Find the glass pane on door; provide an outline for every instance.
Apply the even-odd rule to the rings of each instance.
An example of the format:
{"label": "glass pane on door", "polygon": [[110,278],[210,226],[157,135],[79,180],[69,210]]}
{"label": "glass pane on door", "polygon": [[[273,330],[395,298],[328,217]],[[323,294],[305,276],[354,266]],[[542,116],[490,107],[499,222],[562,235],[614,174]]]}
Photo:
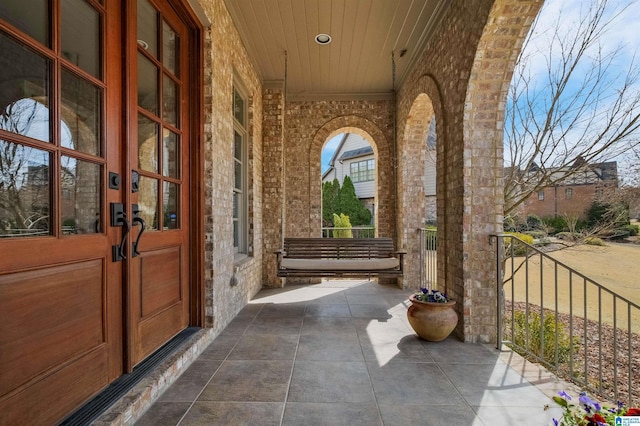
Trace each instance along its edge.
{"label": "glass pane on door", "polygon": [[91,83],[63,69],[61,88],[62,93],[61,124],[61,146],[67,148],[94,155],[100,155],[102,100],[102,90]]}
{"label": "glass pane on door", "polygon": [[140,113],[139,115],[138,120],[138,167],[142,170],[158,173],[158,151],[159,125]]}
{"label": "glass pane on door", "polygon": [[180,45],[178,36],[163,19],[163,35],[162,33],[163,41],[163,64],[174,76],[179,77],[179,61],[178,61],[180,50],[179,52]]}
{"label": "glass pane on door", "polygon": [[139,186],[138,205],[140,210],[139,214],[146,223],[147,229],[148,231],[158,230],[158,209],[159,205],[158,200],[158,180],[142,176],[140,178]]}
{"label": "glass pane on door", "polygon": [[178,128],[178,123],[177,119],[179,112],[179,105],[178,98],[179,100],[178,86],[171,78],[164,74],[163,79],[163,117],[166,122]]}
{"label": "glass pane on door", "polygon": [[157,34],[158,28],[157,13],[154,7],[146,0],[138,0],[137,17],[137,42],[139,46],[149,52],[152,56],[157,58],[158,54]]}
{"label": "glass pane on door", "polygon": [[49,61],[7,35],[0,30],[0,129],[46,142],[50,142],[50,125],[51,121],[49,106],[51,65]]}
{"label": "glass pane on door", "polygon": [[179,185],[169,182],[164,182],[163,195],[163,218],[164,222],[163,225],[164,229],[175,229],[179,228],[180,221],[179,212]]}
{"label": "glass pane on door", "polygon": [[45,236],[50,234],[51,177],[50,172],[51,156],[49,152],[0,139],[0,237],[20,237]]}
{"label": "glass pane on door", "polygon": [[62,164],[61,171],[61,188],[62,234],[83,234],[100,232],[101,216],[100,202],[102,169],[101,165],[69,157],[63,156],[61,160]]}
{"label": "glass pane on door", "polygon": [[101,65],[100,16],[98,12],[94,9],[84,0],[62,0],[61,29],[62,55],[64,57],[72,63],[97,78],[101,78]]}
{"label": "glass pane on door", "polygon": [[152,113],[158,116],[158,70],[155,64],[154,64],[142,54],[138,52],[138,105],[143,108]]}
{"label": "glass pane on door", "polygon": [[5,20],[20,30],[26,33],[44,45],[49,46],[49,39],[50,29],[48,17],[49,9],[49,4],[48,0],[2,0],[0,3],[0,18]]}
{"label": "glass pane on door", "polygon": [[178,135],[168,129],[164,129],[163,148],[163,175],[172,178],[179,178],[179,165],[180,155],[178,147]]}

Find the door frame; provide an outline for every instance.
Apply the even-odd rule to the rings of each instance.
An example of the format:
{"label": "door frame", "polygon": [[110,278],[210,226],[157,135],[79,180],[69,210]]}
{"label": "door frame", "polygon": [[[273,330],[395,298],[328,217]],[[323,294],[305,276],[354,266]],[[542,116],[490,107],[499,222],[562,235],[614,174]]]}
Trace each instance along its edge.
{"label": "door frame", "polygon": [[[204,147],[203,140],[205,116],[204,111],[204,28],[188,0],[156,0],[172,8],[185,25],[189,34],[186,46],[189,57],[189,91],[187,95],[188,103],[186,107],[190,110],[189,131],[190,136],[189,153],[189,183],[190,187],[189,230],[189,326],[206,327],[205,320],[204,256]],[[122,139],[126,141],[131,130],[131,103],[126,95],[123,106],[123,116]],[[127,27],[124,33],[124,49],[128,58],[135,58],[136,43],[131,43],[131,37],[135,37]],[[132,82],[132,61],[124,61],[124,71],[123,92],[127,94],[130,90]],[[132,164],[128,155],[124,155],[122,168],[125,188],[130,186]],[[135,15],[131,9],[135,4],[135,0],[125,0],[125,15],[128,22]],[[126,331],[130,323],[127,292],[125,292],[124,326]],[[125,358],[125,367],[128,363],[128,339],[125,332],[125,349],[123,353]],[[123,202],[130,206],[131,198],[130,191],[125,191]],[[126,281],[130,282],[128,267]]]}

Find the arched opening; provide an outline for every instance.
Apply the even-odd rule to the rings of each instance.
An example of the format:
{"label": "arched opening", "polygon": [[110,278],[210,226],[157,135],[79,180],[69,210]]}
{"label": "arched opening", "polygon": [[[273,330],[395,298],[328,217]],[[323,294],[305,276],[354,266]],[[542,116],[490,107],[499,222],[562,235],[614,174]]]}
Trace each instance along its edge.
{"label": "arched opening", "polygon": [[[386,237],[395,238],[395,193],[393,185],[392,156],[392,151],[389,140],[377,125],[362,117],[349,115],[338,117],[327,122],[317,130],[309,147],[308,187],[304,187],[298,184],[294,187],[288,186],[287,193],[308,200],[309,220],[303,223],[290,220],[291,216],[287,215],[286,236],[304,235],[315,237],[321,236],[322,218],[321,152],[326,143],[332,138],[340,134],[346,133],[358,135],[369,142],[373,150],[375,162],[375,205],[374,224],[377,237]],[[306,194],[300,193],[306,189]]]}
{"label": "arched opening", "polygon": [[398,181],[400,195],[398,212],[403,247],[408,251],[407,260],[407,267],[402,285],[406,288],[426,287],[446,291],[446,288],[439,288],[438,278],[437,255],[437,236],[438,208],[437,185],[438,177],[437,168],[438,156],[437,130],[434,106],[430,97],[424,91],[416,96],[411,107],[409,115],[403,127],[403,136],[399,142],[400,154]]}
{"label": "arched opening", "polygon": [[[321,156],[322,212],[322,237],[349,236],[356,238],[370,238],[376,236],[377,188],[377,150],[373,141],[365,134],[350,132],[345,132],[329,138],[323,147]],[[342,220],[349,222],[337,224]]]}

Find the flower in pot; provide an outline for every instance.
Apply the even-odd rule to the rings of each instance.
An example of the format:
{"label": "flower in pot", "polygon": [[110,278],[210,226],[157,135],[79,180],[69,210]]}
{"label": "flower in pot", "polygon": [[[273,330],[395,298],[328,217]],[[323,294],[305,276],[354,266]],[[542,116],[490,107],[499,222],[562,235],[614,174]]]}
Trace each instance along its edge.
{"label": "flower in pot", "polygon": [[418,336],[425,340],[435,342],[441,341],[447,338],[456,327],[458,320],[458,316],[454,308],[455,302],[448,299],[445,293],[427,288],[421,288],[419,293],[411,295],[409,299],[412,303],[407,312],[408,319],[410,324]]}
{"label": "flower in pot", "polygon": [[[553,418],[554,425],[559,426],[596,425],[604,426],[609,425],[636,424],[640,424],[640,422],[623,421],[621,417],[630,416],[640,416],[640,408],[626,408],[622,402],[618,402],[616,406],[610,407],[606,405],[602,405],[588,396],[586,392],[581,392],[577,403],[574,403],[571,396],[564,391],[559,391],[557,395],[551,399],[563,409],[563,415],[560,419]],[[545,410],[549,407],[545,405]]]}

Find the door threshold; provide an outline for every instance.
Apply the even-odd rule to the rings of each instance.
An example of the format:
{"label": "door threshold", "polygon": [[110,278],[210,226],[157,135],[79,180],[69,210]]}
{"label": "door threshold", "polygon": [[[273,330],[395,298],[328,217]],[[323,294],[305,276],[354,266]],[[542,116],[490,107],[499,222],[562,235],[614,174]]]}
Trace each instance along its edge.
{"label": "door threshold", "polygon": [[101,392],[62,421],[59,425],[66,426],[87,425],[95,421],[122,398],[134,389],[141,381],[147,377],[165,361],[178,352],[179,349],[202,329],[198,327],[188,327],[173,338],[135,367],[131,373],[122,375],[109,385]]}

